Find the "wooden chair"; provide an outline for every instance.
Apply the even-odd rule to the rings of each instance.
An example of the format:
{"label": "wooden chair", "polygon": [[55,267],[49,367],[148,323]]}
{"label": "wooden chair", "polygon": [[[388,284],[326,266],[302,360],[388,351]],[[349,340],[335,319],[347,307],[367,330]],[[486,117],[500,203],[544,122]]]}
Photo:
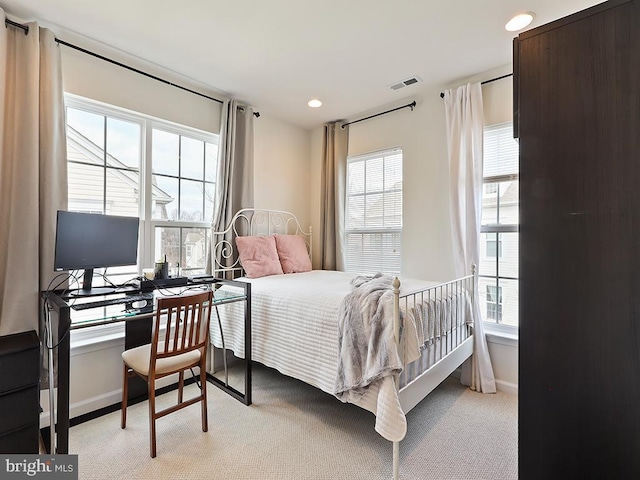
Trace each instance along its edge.
{"label": "wooden chair", "polygon": [[[127,350],[122,354],[124,370],[121,422],[121,428],[126,428],[126,415],[129,378],[137,374],[146,381],[148,386],[150,433],[150,457],[156,457],[156,419],[201,401],[202,429],[205,433],[208,429],[206,383],[206,354],[209,341],[208,334],[211,314],[213,291],[208,291],[200,294],[161,298],[158,301],[151,344]],[[175,373],[179,373],[178,404],[156,413],[155,380]],[[196,397],[183,402],[184,371],[194,367],[200,367],[201,394]],[[166,319],[166,330],[161,333],[161,324],[165,324]]]}

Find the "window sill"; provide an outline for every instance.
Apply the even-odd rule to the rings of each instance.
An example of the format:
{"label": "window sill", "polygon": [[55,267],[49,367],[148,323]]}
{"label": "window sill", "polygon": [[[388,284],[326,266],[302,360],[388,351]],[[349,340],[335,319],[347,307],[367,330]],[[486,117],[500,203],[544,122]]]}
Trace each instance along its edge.
{"label": "window sill", "polygon": [[513,326],[500,325],[484,322],[484,329],[487,342],[503,345],[516,348],[518,347],[518,328]]}

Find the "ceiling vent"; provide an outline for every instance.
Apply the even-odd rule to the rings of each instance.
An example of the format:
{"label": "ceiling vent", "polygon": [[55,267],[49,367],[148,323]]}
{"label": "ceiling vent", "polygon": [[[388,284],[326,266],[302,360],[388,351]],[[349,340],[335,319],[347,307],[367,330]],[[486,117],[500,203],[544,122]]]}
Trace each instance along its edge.
{"label": "ceiling vent", "polygon": [[407,86],[422,82],[421,78],[417,76],[416,76],[409,78],[397,83],[395,83],[389,86],[392,90],[398,90]]}

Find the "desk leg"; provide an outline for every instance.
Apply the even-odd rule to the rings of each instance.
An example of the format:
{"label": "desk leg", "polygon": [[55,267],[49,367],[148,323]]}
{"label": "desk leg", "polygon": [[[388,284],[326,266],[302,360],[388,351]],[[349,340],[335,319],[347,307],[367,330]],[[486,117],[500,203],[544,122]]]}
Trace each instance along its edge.
{"label": "desk leg", "polygon": [[[252,392],[251,388],[252,378],[251,343],[251,313],[250,290],[251,284],[243,282],[245,291],[245,315],[244,319],[245,345],[245,357],[244,361],[245,375],[245,389],[244,394],[228,384],[226,357],[226,349],[223,348],[223,352],[225,364],[225,382],[210,373],[206,373],[208,381],[246,405],[251,405],[252,401]],[[216,313],[219,323],[219,317],[216,305]],[[215,355],[212,349],[211,356]]]}
{"label": "desk leg", "polygon": [[[215,312],[221,338],[222,345],[223,361],[224,368],[225,374],[225,386],[229,387],[228,377],[228,373],[227,354],[225,344],[224,335],[222,327],[221,320],[219,313],[218,306],[214,304]],[[214,351],[213,353],[213,358],[215,359]]]}
{"label": "desk leg", "polygon": [[251,405],[252,401],[252,364],[251,353],[252,349],[251,342],[252,335],[251,326],[251,284],[247,282],[245,289],[246,300],[245,301],[245,366],[245,405]]}
{"label": "desk leg", "polygon": [[[59,312],[58,335],[58,380],[57,403],[57,425],[50,428],[56,428],[57,445],[55,453],[60,454],[69,454],[69,443],[70,413],[69,414],[70,402],[70,316],[68,308],[61,308]],[[51,445],[52,453],[54,447]]]}

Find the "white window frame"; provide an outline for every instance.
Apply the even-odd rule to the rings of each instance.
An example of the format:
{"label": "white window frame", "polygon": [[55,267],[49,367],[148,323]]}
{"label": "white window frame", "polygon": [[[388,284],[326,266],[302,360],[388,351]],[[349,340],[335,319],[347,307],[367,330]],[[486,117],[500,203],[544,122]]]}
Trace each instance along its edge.
{"label": "white window frame", "polygon": [[[486,285],[487,305],[487,313],[489,310],[489,305],[492,305],[495,309],[496,315],[500,318],[491,317],[495,322],[500,323],[502,319],[502,287],[493,285]],[[489,302],[489,297],[491,297],[493,301]],[[486,316],[489,316],[488,312]]]}
{"label": "white window frame", "polygon": [[[156,119],[152,119],[146,130],[146,147],[149,154],[145,156],[146,166],[144,171],[145,175],[145,182],[152,183],[152,139],[153,129],[159,129],[169,133],[179,135],[206,142],[218,144],[219,136],[214,134],[175,124],[167,121]],[[170,220],[154,219],[153,216],[152,206],[151,189],[145,189],[145,201],[144,203],[147,209],[143,218],[148,219],[148,229],[145,233],[145,238],[150,238],[150,249],[145,259],[148,264],[152,267],[156,259],[154,258],[155,246],[155,229],[159,227],[176,228],[211,228],[211,222],[207,222],[206,218],[201,221]]]}
{"label": "white window frame", "polygon": [[[498,291],[502,290],[499,280],[504,279],[518,281],[517,277],[504,276],[500,274],[500,264],[502,257],[499,253],[504,253],[504,249],[499,247],[501,233],[519,233],[519,224],[483,224],[481,227],[481,233],[488,233],[496,235],[496,256],[494,256],[496,263],[496,273],[491,275],[483,275],[482,271],[479,272],[479,278],[493,278],[497,279]],[[518,326],[512,325],[506,325],[494,319],[490,319],[484,318],[485,330],[489,333],[493,333],[516,339],[518,334]],[[508,181],[519,181],[519,172],[515,172],[510,174],[489,176],[483,177],[483,198],[492,195],[497,194],[498,188],[493,191],[495,193],[488,193],[494,189],[488,188],[488,184],[497,184]],[[512,122],[504,122],[506,123],[485,126],[485,136],[488,129],[499,128],[507,128],[512,131]],[[504,319],[504,312],[501,317]]]}
{"label": "white window frame", "polygon": [[[385,273],[399,275],[402,262],[402,253],[401,249],[402,241],[402,219],[399,227],[389,226],[385,226],[377,228],[351,228],[345,227],[344,239],[345,259],[345,270],[355,273],[376,273],[382,270],[381,265],[374,265],[371,271],[365,272],[358,272],[349,269],[349,263],[347,247],[347,237],[350,235],[361,235],[363,238],[365,235],[388,234],[395,234],[399,236],[398,249],[398,260],[397,271],[388,272],[382,271]],[[355,194],[350,192],[348,183],[349,177],[348,173],[349,165],[358,162],[372,160],[397,155],[403,155],[402,148],[398,146],[364,154],[349,156],[347,159],[346,188],[345,215],[345,219],[348,219],[349,209],[349,197],[354,196],[367,196],[375,193],[371,192],[366,192],[366,185],[365,192]],[[398,193],[402,196],[403,190],[402,186],[398,189],[376,192],[375,194]]]}
{"label": "white window frame", "polygon": [[[168,132],[219,145],[219,135],[157,118],[144,114],[65,92],[65,106],[95,114],[140,124],[141,128],[141,143],[140,147],[141,163],[139,168],[140,176],[140,189],[144,194],[140,196],[138,205],[139,209],[140,227],[137,271],[137,275],[142,275],[142,268],[153,268],[155,260],[155,227],[211,228],[211,223],[205,220],[201,221],[163,220],[153,219],[152,204],[152,189],[146,187],[152,184],[152,136],[154,127]],[[110,340],[124,335],[124,323],[115,323],[110,325],[90,327],[71,331],[71,337],[72,345],[83,345]]]}

